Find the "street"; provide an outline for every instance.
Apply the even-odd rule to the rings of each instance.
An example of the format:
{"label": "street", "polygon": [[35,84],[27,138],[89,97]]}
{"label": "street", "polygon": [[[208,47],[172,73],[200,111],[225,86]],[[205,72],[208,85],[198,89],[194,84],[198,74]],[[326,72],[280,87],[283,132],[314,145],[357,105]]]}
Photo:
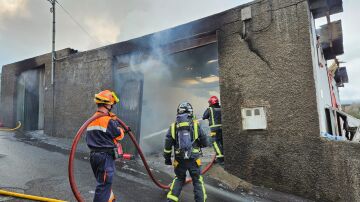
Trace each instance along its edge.
{"label": "street", "polygon": [[[25,137],[17,137],[14,133],[6,132],[0,132],[0,189],[63,200],[70,201],[76,201],[72,194],[68,179],[67,167],[68,163],[68,156],[65,152],[61,152],[54,148],[38,145],[36,141]],[[134,162],[117,163],[117,170],[113,185],[113,189],[118,201],[126,201],[130,202],[145,201],[166,201],[166,192],[156,187],[143,170],[142,166]],[[78,158],[75,163],[75,174],[79,190],[86,201],[92,201],[95,187],[95,180],[89,163],[86,158],[82,160]],[[253,201],[248,197],[242,197],[206,184],[208,201]],[[182,201],[193,201],[192,185],[186,185],[183,190],[180,199]],[[172,178],[166,174],[155,170],[155,175],[165,183],[171,182]],[[1,196],[0,196],[0,201],[27,201]]]}

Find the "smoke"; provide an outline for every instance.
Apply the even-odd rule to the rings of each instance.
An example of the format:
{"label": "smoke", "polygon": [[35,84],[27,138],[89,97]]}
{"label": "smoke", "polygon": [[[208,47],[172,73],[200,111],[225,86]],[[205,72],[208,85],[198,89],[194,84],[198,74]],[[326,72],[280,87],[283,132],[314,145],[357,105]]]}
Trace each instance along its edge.
{"label": "smoke", "polygon": [[143,76],[142,103],[140,140],[143,150],[147,153],[158,152],[163,149],[164,137],[171,123],[175,121],[177,107],[179,103],[186,101],[190,102],[194,108],[194,113],[197,118],[201,118],[203,113],[208,106],[207,101],[211,95],[215,95],[219,96],[218,68],[217,57],[217,44],[210,45],[183,52],[172,54],[165,53],[161,47],[168,36],[155,35],[151,41],[152,46],[150,52],[139,52],[117,57],[118,64],[128,63],[129,65],[124,69]]}

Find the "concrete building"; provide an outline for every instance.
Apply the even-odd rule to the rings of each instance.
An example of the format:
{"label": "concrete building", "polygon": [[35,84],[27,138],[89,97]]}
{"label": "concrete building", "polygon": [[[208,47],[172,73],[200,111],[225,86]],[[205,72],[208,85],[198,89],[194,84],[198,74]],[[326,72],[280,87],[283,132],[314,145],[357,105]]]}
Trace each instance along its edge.
{"label": "concrete building", "polygon": [[[346,83],[345,70],[335,66],[332,73],[325,62],[343,53],[341,22],[330,22],[316,31],[313,19],[342,12],[342,0],[271,0],[252,2],[215,15],[146,36],[83,52],[67,49],[58,51],[54,75],[55,84],[51,85],[50,53],[4,66],[1,83],[1,120],[8,126],[14,126],[17,120],[23,120],[25,130],[43,129],[47,135],[71,138],[86,119],[94,113],[93,95],[103,89],[114,89],[120,95],[121,105],[115,109],[118,115],[128,122],[140,139],[146,136],[157,137],[156,142],[163,142],[160,136],[174,119],[177,104],[185,99],[193,103],[196,115],[200,116],[206,107],[209,95],[220,95],[223,108],[223,124],[225,155],[225,170],[252,183],[295,194],[319,201],[360,201],[360,145],[349,141],[329,141],[329,137],[344,137],[343,118],[339,106],[338,87]],[[156,146],[148,140],[142,144],[149,150]],[[131,146],[127,141],[126,147],[131,150]],[[321,36],[317,41],[316,32]]]}

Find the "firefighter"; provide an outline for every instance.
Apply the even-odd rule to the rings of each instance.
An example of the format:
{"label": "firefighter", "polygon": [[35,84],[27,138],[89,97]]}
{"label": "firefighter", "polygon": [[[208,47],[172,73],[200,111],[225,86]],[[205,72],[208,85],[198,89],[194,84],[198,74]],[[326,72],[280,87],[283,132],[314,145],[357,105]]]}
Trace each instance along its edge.
{"label": "firefighter", "polygon": [[109,90],[105,90],[95,95],[94,101],[97,105],[97,111],[94,115],[101,114],[106,114],[106,116],[99,118],[91,122],[87,128],[86,137],[86,141],[90,151],[90,163],[97,182],[94,199],[93,202],[102,202],[115,201],[115,196],[111,189],[115,167],[115,153],[117,141],[123,139],[124,135],[124,131],[116,120],[116,115],[111,112],[113,105],[120,101],[119,100],[115,93]]}
{"label": "firefighter", "polygon": [[[188,170],[193,182],[194,192],[194,197],[196,202],[205,201],[207,197],[203,179],[200,169],[201,163],[200,156],[201,148],[207,146],[207,138],[199,125],[197,120],[193,120],[193,109],[190,103],[186,102],[179,104],[177,112],[176,122],[172,123],[167,133],[165,140],[164,156],[166,165],[173,165],[175,174],[176,176],[171,185],[169,193],[167,195],[167,201],[178,201],[181,191],[186,179],[186,173]],[[173,147],[175,156],[173,164],[171,160],[172,149]]]}
{"label": "firefighter", "polygon": [[203,120],[207,119],[209,121],[210,131],[210,135],[212,139],[212,144],[216,153],[216,160],[215,162],[222,164],[223,164],[224,161],[223,148],[222,127],[221,122],[221,107],[219,103],[219,99],[215,96],[211,96],[209,100],[208,99],[209,106],[206,110],[203,115]]}

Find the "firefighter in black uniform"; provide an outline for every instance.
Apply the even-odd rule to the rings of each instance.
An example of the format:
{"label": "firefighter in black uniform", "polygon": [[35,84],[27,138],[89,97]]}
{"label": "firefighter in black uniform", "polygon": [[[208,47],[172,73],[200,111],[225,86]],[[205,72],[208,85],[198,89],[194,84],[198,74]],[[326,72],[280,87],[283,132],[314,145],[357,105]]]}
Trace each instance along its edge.
{"label": "firefighter in black uniform", "polygon": [[204,113],[203,118],[203,120],[208,119],[209,121],[210,131],[211,131],[210,135],[212,138],[212,142],[214,149],[216,153],[216,162],[222,164],[223,164],[224,161],[223,148],[222,127],[221,122],[221,107],[219,103],[219,99],[215,96],[211,96],[209,100],[208,99],[209,106]]}
{"label": "firefighter in black uniform", "polygon": [[[193,120],[193,109],[190,103],[185,102],[178,105],[176,122],[171,124],[166,136],[165,141],[164,156],[166,165],[173,165],[176,176],[171,185],[169,193],[167,195],[167,201],[178,201],[181,191],[186,179],[186,173],[188,170],[193,181],[194,193],[195,202],[205,202],[207,197],[203,179],[200,168],[201,164],[200,156],[201,148],[207,146],[207,138],[199,125],[197,120]],[[173,164],[171,160],[172,148],[174,147],[175,158]]]}

